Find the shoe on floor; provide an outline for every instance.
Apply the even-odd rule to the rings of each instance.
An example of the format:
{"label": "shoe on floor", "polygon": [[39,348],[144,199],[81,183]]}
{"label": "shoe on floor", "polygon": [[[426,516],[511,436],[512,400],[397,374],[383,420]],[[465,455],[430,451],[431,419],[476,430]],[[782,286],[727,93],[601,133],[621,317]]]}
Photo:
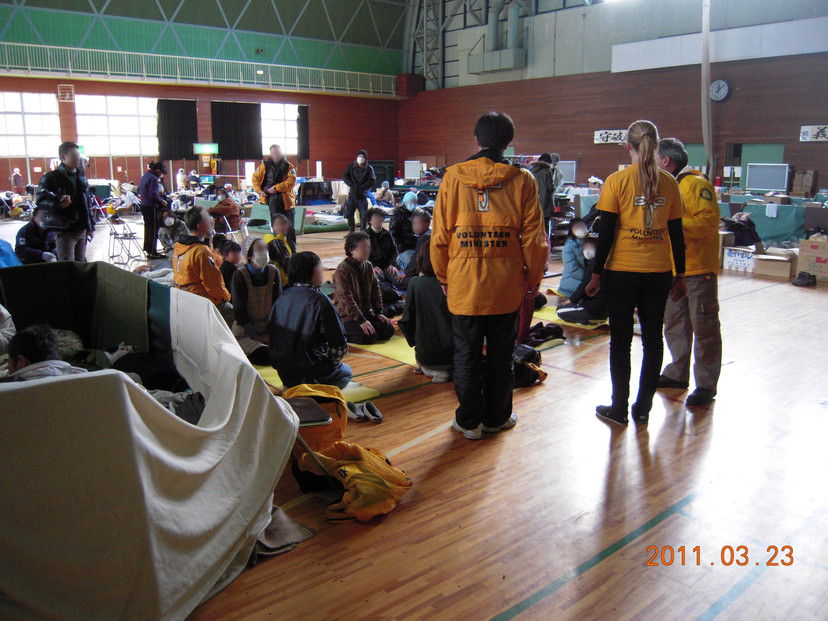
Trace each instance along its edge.
{"label": "shoe on floor", "polygon": [[676,389],[687,390],[689,387],[689,382],[681,382],[668,377],[662,374],[659,378],[658,383],[658,388],[663,388]]}
{"label": "shoe on floor", "polygon": [[474,440],[478,440],[482,438],[482,423],[473,429],[466,429],[459,426],[455,419],[452,424],[452,428],[456,431],[463,434],[466,439]]}
{"label": "shoe on floor", "polygon": [[706,389],[697,387],[686,399],[686,405],[691,406],[706,406],[711,404],[714,400],[717,394],[715,390]]}
{"label": "shoe on floor", "polygon": [[611,406],[600,405],[596,407],[596,416],[605,421],[619,425],[626,426],[628,423],[628,418],[626,412],[621,413],[613,411]]}
{"label": "shoe on floor", "polygon": [[375,405],[371,401],[367,401],[360,406],[360,408],[367,420],[373,423],[383,423],[383,418],[381,413]]}
{"label": "shoe on floor", "polygon": [[508,420],[501,425],[497,427],[489,427],[485,425],[482,425],[482,431],[488,433],[496,433],[500,431],[510,429],[516,426],[518,418],[516,413],[513,412],[510,416]]}
{"label": "shoe on floor", "polygon": [[791,284],[801,287],[816,287],[817,281],[816,276],[807,272],[800,271],[795,279],[791,281]]}
{"label": "shoe on floor", "polygon": [[637,403],[634,403],[631,408],[631,416],[633,420],[636,424],[647,424],[649,419],[649,411],[645,413],[640,410]]}
{"label": "shoe on floor", "polygon": [[348,411],[348,419],[354,422],[360,423],[368,420],[361,407],[351,402],[346,402],[346,406]]}

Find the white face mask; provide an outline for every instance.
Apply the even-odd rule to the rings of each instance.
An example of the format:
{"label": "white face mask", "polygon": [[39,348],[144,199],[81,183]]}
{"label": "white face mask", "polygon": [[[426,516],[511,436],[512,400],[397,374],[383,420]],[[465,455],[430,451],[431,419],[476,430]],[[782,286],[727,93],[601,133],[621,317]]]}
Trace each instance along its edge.
{"label": "white face mask", "polygon": [[596,253],[595,249],[591,248],[586,248],[588,249],[584,249],[583,253],[585,258],[589,260],[591,260],[595,258]]}
{"label": "white face mask", "polygon": [[359,165],[363,165],[365,162],[365,158],[361,156],[359,156],[356,161]]}
{"label": "white face mask", "polygon": [[586,237],[587,235],[587,230],[582,228],[578,228],[573,231],[573,233],[577,238],[582,239]]}
{"label": "white face mask", "polygon": [[164,219],[164,225],[168,227],[172,227],[175,223],[175,219],[171,217],[169,217]]}
{"label": "white face mask", "polygon": [[266,266],[268,262],[268,255],[267,251],[255,251],[253,254],[252,261],[256,266],[261,268]]}

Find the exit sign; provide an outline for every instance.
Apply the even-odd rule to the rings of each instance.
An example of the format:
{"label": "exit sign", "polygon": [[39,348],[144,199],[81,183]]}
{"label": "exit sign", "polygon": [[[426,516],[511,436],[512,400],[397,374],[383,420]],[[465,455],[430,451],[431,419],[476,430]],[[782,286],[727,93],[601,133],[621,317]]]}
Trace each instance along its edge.
{"label": "exit sign", "polygon": [[218,143],[194,143],[194,154],[218,154]]}

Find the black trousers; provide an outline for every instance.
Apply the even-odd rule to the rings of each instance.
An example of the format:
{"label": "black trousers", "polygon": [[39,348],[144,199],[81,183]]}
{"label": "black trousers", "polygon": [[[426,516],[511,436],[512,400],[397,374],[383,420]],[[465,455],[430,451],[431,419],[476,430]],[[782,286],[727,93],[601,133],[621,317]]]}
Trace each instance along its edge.
{"label": "black trousers", "polygon": [[[512,393],[514,381],[512,367],[512,357],[516,340],[518,311],[501,315],[467,316],[453,316],[454,352],[454,383],[459,405],[456,411],[456,424],[465,429],[474,429],[481,423],[490,427],[500,426],[508,420],[512,413]],[[484,338],[486,342],[486,361],[484,366],[483,359]]]}
{"label": "black trousers", "polygon": [[287,240],[295,246],[296,242],[295,219],[295,208],[285,209],[284,197],[281,193],[277,192],[272,195],[268,195],[267,202],[269,209],[271,219],[271,223],[276,214],[281,214],[286,216],[289,222],[288,227],[288,231],[286,236]]}
{"label": "black trousers", "polygon": [[353,232],[356,228],[355,219],[355,213],[359,210],[360,218],[360,226],[361,230],[367,230],[368,224],[366,220],[366,214],[368,206],[368,201],[366,197],[359,198],[349,195],[345,205],[344,214],[347,220],[349,228],[349,231]]}
{"label": "black trousers", "polygon": [[158,225],[158,210],[155,206],[141,205],[140,208],[143,218],[144,226],[144,243],[143,248],[146,253],[157,253]]}
{"label": "black trousers", "polygon": [[610,327],[610,368],[612,384],[612,406],[615,411],[627,412],[630,390],[631,362],[630,356],[633,334],[634,312],[637,308],[642,333],[643,357],[636,403],[640,412],[645,413],[650,411],[657,386],[663,359],[663,327],[665,307],[672,285],[672,272],[640,273],[605,270],[602,282],[607,292]]}
{"label": "black trousers", "polygon": [[367,335],[362,331],[360,322],[348,321],[343,321],[347,342],[355,344],[365,344],[369,345],[389,340],[394,334],[395,330],[394,326],[383,322],[375,316],[370,316],[368,320],[374,328],[375,332],[374,334]]}

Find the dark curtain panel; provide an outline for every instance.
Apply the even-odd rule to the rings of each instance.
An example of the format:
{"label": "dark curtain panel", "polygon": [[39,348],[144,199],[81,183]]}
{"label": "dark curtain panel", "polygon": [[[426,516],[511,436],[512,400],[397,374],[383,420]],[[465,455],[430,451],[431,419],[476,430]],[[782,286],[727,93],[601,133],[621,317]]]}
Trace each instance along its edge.
{"label": "dark curtain panel", "polygon": [[159,156],[162,161],[167,160],[194,159],[193,145],[198,142],[196,100],[179,100],[159,99],[157,103],[158,124],[157,131],[159,146]]}
{"label": "dark curtain panel", "polygon": [[211,109],[213,142],[218,144],[219,156],[223,159],[250,159],[259,160],[262,155],[261,109],[259,104],[224,102],[211,102]]}

